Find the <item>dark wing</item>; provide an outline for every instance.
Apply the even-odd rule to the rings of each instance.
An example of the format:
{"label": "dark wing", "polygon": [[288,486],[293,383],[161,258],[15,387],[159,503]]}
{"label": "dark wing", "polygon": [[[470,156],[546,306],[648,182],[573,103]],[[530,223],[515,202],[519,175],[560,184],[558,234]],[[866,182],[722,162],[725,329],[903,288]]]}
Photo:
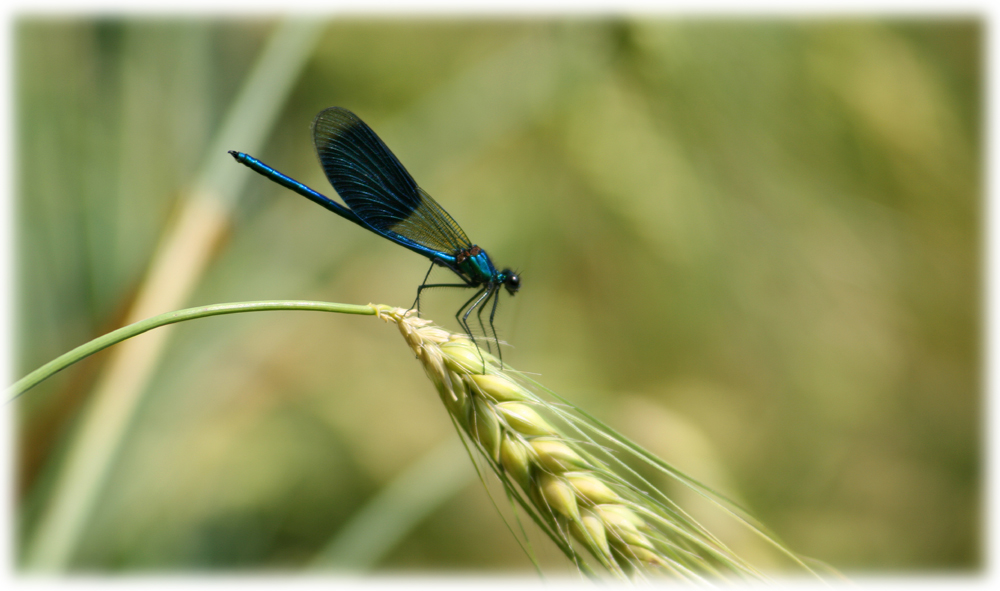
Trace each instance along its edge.
{"label": "dark wing", "polygon": [[347,205],[365,224],[378,233],[405,246],[417,245],[434,253],[421,252],[428,256],[435,253],[448,256],[472,246],[468,238],[451,216],[420,188],[398,160],[370,127],[348,110],[338,107],[331,107],[320,112],[313,124],[313,135],[317,153],[328,180]]}

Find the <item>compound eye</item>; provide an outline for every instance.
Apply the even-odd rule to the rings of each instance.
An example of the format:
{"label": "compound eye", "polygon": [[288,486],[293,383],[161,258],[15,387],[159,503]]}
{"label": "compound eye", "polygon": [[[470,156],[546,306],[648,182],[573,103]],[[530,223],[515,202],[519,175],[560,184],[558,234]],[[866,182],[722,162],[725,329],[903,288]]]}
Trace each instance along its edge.
{"label": "compound eye", "polygon": [[507,276],[504,282],[504,284],[509,293],[514,294],[519,290],[520,286],[520,276],[508,270],[504,270]]}

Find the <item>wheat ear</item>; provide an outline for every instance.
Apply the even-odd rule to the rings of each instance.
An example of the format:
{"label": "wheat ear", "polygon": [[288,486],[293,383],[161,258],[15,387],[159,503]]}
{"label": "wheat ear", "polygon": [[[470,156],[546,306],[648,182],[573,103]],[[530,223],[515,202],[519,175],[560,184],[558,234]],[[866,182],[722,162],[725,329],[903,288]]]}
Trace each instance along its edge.
{"label": "wheat ear", "polygon": [[679,509],[657,501],[647,492],[631,483],[636,473],[619,476],[590,452],[595,442],[568,437],[567,430],[556,426],[560,421],[547,420],[542,414],[565,420],[564,411],[541,399],[519,383],[510,370],[501,371],[495,358],[475,346],[467,336],[446,331],[416,316],[412,310],[372,305],[378,317],[394,322],[430,377],[454,422],[482,454],[507,489],[538,524],[581,569],[592,572],[577,548],[582,547],[609,572],[620,577],[642,576],[648,573],[671,573],[682,578],[698,580],[727,571],[758,579],[764,576],[738,558]]}

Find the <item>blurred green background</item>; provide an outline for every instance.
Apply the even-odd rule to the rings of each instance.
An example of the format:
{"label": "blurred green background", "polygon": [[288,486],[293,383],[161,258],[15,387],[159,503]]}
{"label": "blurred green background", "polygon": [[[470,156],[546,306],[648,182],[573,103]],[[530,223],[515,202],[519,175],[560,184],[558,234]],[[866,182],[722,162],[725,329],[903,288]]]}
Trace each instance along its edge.
{"label": "blurred green background", "polygon": [[[793,549],[851,573],[971,572],[983,567],[982,265],[983,212],[983,22],[976,20],[677,20],[664,18],[523,20],[330,19],[280,104],[274,126],[252,117],[238,124],[261,133],[261,146],[210,146],[277,25],[270,20],[19,19],[15,24],[16,226],[16,376],[124,323],[152,259],[204,167],[226,171],[240,183],[192,292],[174,307],[257,299],[305,299],[409,306],[427,266],[422,258],[349,223],[233,163],[223,149],[245,150],[324,193],[332,194],[313,153],[309,123],[324,106],[347,106],[372,126],[419,181],[499,263],[522,271],[523,291],[501,302],[496,329],[511,344],[503,358],[692,475],[741,500]],[[435,393],[394,329],[370,318],[306,313],[269,313],[200,320],[176,328],[156,364],[67,563],[86,571],[296,569],[323,562],[324,549],[385,485],[456,435]],[[468,466],[467,473],[370,566],[380,572],[440,571],[531,573],[530,565]],[[105,351],[44,383],[17,402],[17,538],[21,561],[56,491],[74,435],[110,356]],[[425,297],[425,315],[456,331],[453,312],[468,294],[435,289]],[[572,568],[542,540],[535,545],[548,571]]]}

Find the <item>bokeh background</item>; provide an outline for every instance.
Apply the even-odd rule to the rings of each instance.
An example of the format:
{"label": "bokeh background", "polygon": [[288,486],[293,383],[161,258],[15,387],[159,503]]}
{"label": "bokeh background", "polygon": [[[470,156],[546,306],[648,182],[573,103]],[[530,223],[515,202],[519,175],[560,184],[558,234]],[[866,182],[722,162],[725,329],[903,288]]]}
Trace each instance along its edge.
{"label": "bokeh background", "polygon": [[[292,298],[408,306],[427,267],[424,259],[345,221],[233,163],[225,149],[244,150],[330,195],[314,154],[308,125],[320,109],[337,104],[355,111],[380,134],[414,176],[498,262],[523,272],[523,290],[501,302],[496,329],[509,344],[504,359],[697,478],[738,499],[793,549],[851,573],[976,573],[983,565],[982,217],[983,212],[983,23],[978,20],[701,20],[642,17],[626,19],[334,19],[287,24],[272,20],[78,19],[22,18],[15,22],[15,370],[18,376],[128,320],[141,298],[174,293],[169,309],[227,301]],[[56,499],[85,496],[64,482],[92,400],[115,369],[110,350],[56,375],[17,402],[16,536],[20,568],[49,567],[101,572],[345,568],[381,572],[532,573],[532,568],[467,463],[440,453],[458,439],[435,393],[394,329],[368,317],[286,312],[192,321],[165,334],[122,422],[96,431],[117,437],[69,548],[53,551],[39,541]],[[436,289],[425,297],[425,315],[456,331],[453,312],[468,294]],[[404,495],[388,525],[364,520],[373,502],[401,481]],[[534,544],[547,571],[568,572],[572,567],[541,540]],[[189,248],[157,267],[172,281],[151,285],[151,267],[169,243]],[[287,77],[248,94],[245,89],[255,67]],[[282,30],[300,49],[266,53]],[[385,534],[381,549],[349,554]],[[222,137],[244,137],[242,145],[218,145]],[[432,490],[418,509],[405,501]]]}

